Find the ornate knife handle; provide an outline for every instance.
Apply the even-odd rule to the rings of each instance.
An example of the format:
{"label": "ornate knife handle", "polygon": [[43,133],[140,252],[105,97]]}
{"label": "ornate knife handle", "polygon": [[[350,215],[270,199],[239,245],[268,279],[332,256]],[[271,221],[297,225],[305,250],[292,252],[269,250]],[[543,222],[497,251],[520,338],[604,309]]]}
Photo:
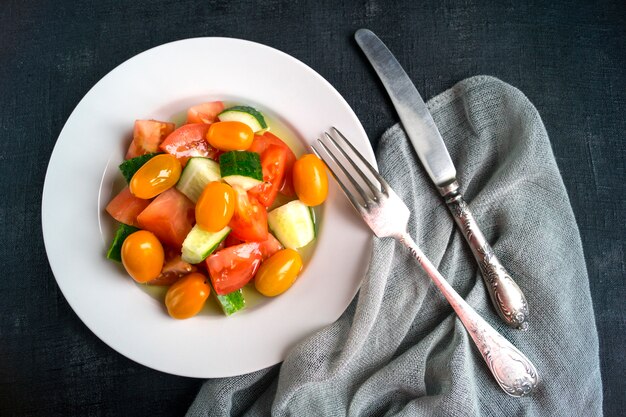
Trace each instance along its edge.
{"label": "ornate knife handle", "polygon": [[521,290],[499,261],[479,228],[477,223],[467,204],[459,191],[459,184],[455,181],[450,184],[439,189],[457,224],[471,248],[472,252],[478,263],[492,302],[502,320],[509,326],[523,330],[528,329],[528,306],[525,298]]}

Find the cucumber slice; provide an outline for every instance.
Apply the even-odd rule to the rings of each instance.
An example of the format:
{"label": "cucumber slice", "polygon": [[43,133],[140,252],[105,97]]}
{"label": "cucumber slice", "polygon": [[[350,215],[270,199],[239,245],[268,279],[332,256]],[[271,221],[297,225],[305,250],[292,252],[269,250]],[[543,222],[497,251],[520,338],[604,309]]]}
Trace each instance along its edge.
{"label": "cucumber slice", "polygon": [[151,159],[160,153],[148,153],[150,154],[141,155],[130,159],[125,161],[118,166],[127,183],[129,183],[136,171],[144,165],[147,161]]}
{"label": "cucumber slice", "polygon": [[177,189],[195,203],[198,199],[205,187],[210,182],[221,180],[220,167],[218,163],[208,158],[200,157],[191,157],[188,161],[176,186]]}
{"label": "cucumber slice", "polygon": [[220,169],[223,180],[232,186],[238,186],[246,190],[248,190],[261,183],[263,179],[262,169],[259,154],[255,152],[239,151],[231,151],[220,155]]}
{"label": "cucumber slice", "polygon": [[216,298],[224,313],[228,316],[232,315],[232,314],[245,308],[245,300],[243,294],[243,290],[239,289],[228,294],[224,295],[218,295],[213,288],[212,292]]}
{"label": "cucumber slice", "polygon": [[315,237],[315,229],[312,212],[309,207],[299,200],[294,200],[269,212],[268,215],[268,226],[273,232],[275,236],[285,248],[295,249],[303,247],[310,243]]}
{"label": "cucumber slice", "polygon": [[268,127],[263,114],[254,108],[249,106],[235,106],[227,109],[218,114],[219,121],[238,121],[246,124],[255,132],[268,129]]}
{"label": "cucumber slice", "polygon": [[229,233],[231,229],[227,226],[223,229],[217,232],[209,232],[202,229],[196,224],[188,234],[185,239],[182,246],[182,260],[192,264],[196,264],[201,262],[213,252],[226,237]]}
{"label": "cucumber slice", "polygon": [[122,262],[121,257],[121,250],[124,240],[131,234],[139,230],[138,228],[128,225],[120,223],[117,229],[110,247],[106,255],[108,259],[118,262]]}

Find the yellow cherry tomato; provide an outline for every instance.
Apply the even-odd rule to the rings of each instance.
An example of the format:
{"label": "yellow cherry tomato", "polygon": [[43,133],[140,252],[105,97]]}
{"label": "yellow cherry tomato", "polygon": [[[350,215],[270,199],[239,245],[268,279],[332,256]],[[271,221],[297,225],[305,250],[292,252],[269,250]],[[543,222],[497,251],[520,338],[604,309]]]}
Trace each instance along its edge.
{"label": "yellow cherry tomato", "polygon": [[324,202],[328,193],[328,181],[325,164],[316,156],[312,154],[306,154],[296,161],[293,167],[293,182],[296,193],[299,199],[307,206],[316,206]]}
{"label": "yellow cherry tomato", "polygon": [[124,241],[121,250],[121,254],[122,262],[126,270],[133,279],[141,284],[152,280],[156,278],[160,275],[164,262],[164,251],[162,245],[153,233],[144,230],[140,230],[129,235]]}
{"label": "yellow cherry tomato", "polygon": [[129,185],[131,193],[139,198],[146,199],[152,198],[175,185],[180,177],[182,168],[180,163],[173,155],[167,154],[161,154],[154,157],[144,164],[133,176]]}
{"label": "yellow cherry tomato", "polygon": [[290,288],[295,281],[302,268],[302,260],[298,252],[292,249],[284,249],[279,251],[263,262],[255,277],[255,288],[262,294],[269,297],[278,295]]}
{"label": "yellow cherry tomato", "polygon": [[170,316],[176,319],[185,319],[195,316],[203,307],[211,291],[207,279],[203,274],[194,272],[185,276],[171,286],[166,293],[165,301],[166,307]]}
{"label": "yellow cherry tomato", "polygon": [[195,210],[196,222],[200,228],[210,232],[218,232],[228,225],[233,215],[235,207],[235,193],[233,189],[230,185],[219,182],[211,182],[205,187],[196,204]]}
{"label": "yellow cherry tomato", "polygon": [[254,133],[250,127],[244,123],[236,121],[224,121],[211,124],[207,133],[207,139],[210,145],[216,148],[224,151],[241,150],[247,150],[250,146],[254,137]]}

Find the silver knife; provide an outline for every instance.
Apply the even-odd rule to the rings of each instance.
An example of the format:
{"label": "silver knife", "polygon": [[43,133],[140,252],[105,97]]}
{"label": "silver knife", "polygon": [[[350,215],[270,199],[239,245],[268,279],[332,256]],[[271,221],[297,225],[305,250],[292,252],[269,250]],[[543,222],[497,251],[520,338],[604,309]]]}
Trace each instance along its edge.
{"label": "silver knife", "polygon": [[478,263],[493,304],[502,320],[511,327],[526,330],[528,326],[528,306],[522,291],[499,261],[479,228],[475,219],[460,192],[456,176],[456,171],[442,138],[422,98],[406,73],[393,55],[380,39],[371,30],[361,29],[355,33],[355,38],[381,80],[393,103],[403,126],[422,164],[443,197],[454,218],[457,225],[469,244]]}

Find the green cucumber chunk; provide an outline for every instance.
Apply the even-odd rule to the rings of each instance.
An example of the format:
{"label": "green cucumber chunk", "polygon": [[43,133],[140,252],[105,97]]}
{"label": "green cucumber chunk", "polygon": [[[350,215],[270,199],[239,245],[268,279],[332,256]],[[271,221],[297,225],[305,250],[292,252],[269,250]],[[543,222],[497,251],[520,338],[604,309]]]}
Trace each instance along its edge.
{"label": "green cucumber chunk", "polygon": [[239,151],[231,151],[220,155],[219,161],[220,169],[223,180],[232,186],[238,186],[246,190],[248,190],[261,183],[263,178],[261,163],[259,154],[255,152]]}
{"label": "green cucumber chunk", "polygon": [[230,232],[231,229],[227,226],[217,232],[209,232],[204,230],[197,225],[196,224],[188,234],[185,239],[182,246],[182,260],[192,264],[197,264],[201,262],[213,252],[226,237]]}
{"label": "green cucumber chunk", "polygon": [[121,250],[124,240],[131,234],[139,230],[138,228],[128,225],[120,223],[117,229],[110,247],[106,255],[108,259],[118,262],[122,262],[121,257]]}
{"label": "green cucumber chunk", "polygon": [[285,248],[297,249],[305,246],[315,239],[315,227],[312,213],[309,207],[299,200],[294,200],[269,212],[268,215],[268,225],[276,237]]}
{"label": "green cucumber chunk", "polygon": [[218,295],[214,290],[212,291],[215,295],[218,302],[224,313],[228,316],[232,315],[232,314],[245,308],[245,304],[246,306],[242,288],[232,292],[225,295]]}
{"label": "green cucumber chunk", "polygon": [[246,124],[255,132],[267,129],[268,127],[263,114],[254,108],[249,106],[235,106],[224,110],[218,115],[219,121],[238,121]]}
{"label": "green cucumber chunk", "polygon": [[188,160],[186,165],[176,186],[177,189],[185,195],[192,201],[196,203],[202,192],[207,184],[214,181],[219,181],[221,178],[220,167],[218,163],[208,158],[202,157],[193,157]]}
{"label": "green cucumber chunk", "polygon": [[127,160],[120,164],[119,168],[127,183],[129,183],[136,171],[140,169],[147,161],[151,159],[160,153],[150,153],[138,156]]}

